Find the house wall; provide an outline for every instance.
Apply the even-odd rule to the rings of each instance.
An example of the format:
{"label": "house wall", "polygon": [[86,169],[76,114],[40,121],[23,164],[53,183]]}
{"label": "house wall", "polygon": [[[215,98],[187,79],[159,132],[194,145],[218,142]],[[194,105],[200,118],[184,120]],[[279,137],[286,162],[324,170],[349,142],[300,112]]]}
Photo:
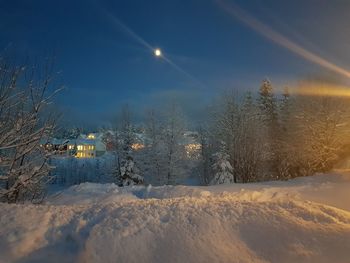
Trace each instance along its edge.
{"label": "house wall", "polygon": [[96,157],[96,149],[94,145],[78,145],[77,148],[76,157],[79,158],[92,158]]}

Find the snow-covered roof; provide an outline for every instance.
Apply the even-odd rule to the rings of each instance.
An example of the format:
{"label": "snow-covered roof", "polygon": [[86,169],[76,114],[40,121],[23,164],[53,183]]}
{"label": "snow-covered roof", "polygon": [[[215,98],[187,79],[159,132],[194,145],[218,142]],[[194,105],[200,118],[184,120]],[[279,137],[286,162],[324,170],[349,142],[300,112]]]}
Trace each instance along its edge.
{"label": "snow-covered roof", "polygon": [[94,133],[80,134],[78,138],[79,139],[88,139],[89,136],[92,135],[96,138],[93,139],[102,139],[102,138],[104,134],[105,133],[100,132],[96,132]]}
{"label": "snow-covered roof", "polygon": [[96,144],[96,140],[92,139],[87,139],[77,138],[79,139],[75,139],[69,140],[68,144],[71,145],[94,145]]}

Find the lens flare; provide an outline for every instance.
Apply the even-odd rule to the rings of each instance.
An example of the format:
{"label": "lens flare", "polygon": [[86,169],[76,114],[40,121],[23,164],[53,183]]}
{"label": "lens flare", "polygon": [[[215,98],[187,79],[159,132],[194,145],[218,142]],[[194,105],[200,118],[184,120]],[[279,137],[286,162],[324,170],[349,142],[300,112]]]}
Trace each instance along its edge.
{"label": "lens flare", "polygon": [[347,70],[317,55],[297,44],[293,42],[285,36],[274,30],[270,27],[252,16],[231,1],[229,5],[225,0],[216,0],[220,7],[229,14],[248,26],[255,31],[266,38],[275,43],[302,57],[307,60],[314,63],[327,69],[338,73],[339,74],[350,78],[350,72]]}
{"label": "lens flare", "polygon": [[332,97],[349,98],[350,96],[350,87],[346,86],[333,84],[323,83],[316,83],[304,82],[295,87],[290,89],[290,93],[292,94],[305,96],[326,97]]}
{"label": "lens flare", "polygon": [[157,58],[158,57],[162,56],[162,53],[160,49],[158,48],[154,50],[154,54]]}
{"label": "lens flare", "polygon": [[183,69],[169,58],[165,56],[159,48],[155,48],[153,47],[145,40],[135,32],[126,25],[113,14],[106,9],[104,8],[96,2],[101,10],[104,14],[106,18],[108,18],[111,23],[112,24],[119,29],[123,31],[128,35],[153,53],[156,57],[160,57],[165,61],[173,68],[184,75],[197,85],[195,86],[197,87],[206,88],[206,85],[204,84],[196,78],[189,73]]}

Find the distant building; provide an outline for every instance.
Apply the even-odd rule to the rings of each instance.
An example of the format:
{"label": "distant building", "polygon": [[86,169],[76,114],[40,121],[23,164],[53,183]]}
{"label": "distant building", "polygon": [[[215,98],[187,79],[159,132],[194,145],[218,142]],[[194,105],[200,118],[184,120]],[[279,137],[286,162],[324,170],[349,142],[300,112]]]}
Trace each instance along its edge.
{"label": "distant building", "polygon": [[96,157],[96,144],[95,140],[89,139],[77,139],[75,140],[70,140],[68,144],[68,155],[73,155],[78,158],[92,158]]}
{"label": "distant building", "polygon": [[116,140],[116,136],[114,132],[112,131],[107,131],[103,134],[102,138],[102,142],[105,144],[106,150],[107,151],[113,151],[115,150],[117,146],[115,140]]}
{"label": "distant building", "polygon": [[188,131],[184,133],[183,142],[182,142],[184,145],[187,157],[191,159],[198,159],[200,156],[201,148],[201,144],[198,142],[199,136],[197,132]]}
{"label": "distant building", "polygon": [[[40,144],[55,155],[70,156],[74,156],[77,158],[93,158],[101,156],[107,151],[114,151],[118,146],[116,140],[116,135],[111,131],[106,131],[108,132],[100,133],[80,134],[77,139],[58,139],[54,138]],[[201,149],[201,145],[198,141],[198,133],[195,132],[188,131],[184,133],[180,143],[185,149],[187,157],[191,159],[197,159],[200,157]],[[131,147],[133,151],[139,151],[147,147],[148,139],[145,134],[140,132],[141,133],[135,133],[133,143]]]}
{"label": "distant building", "polygon": [[106,145],[103,143],[102,138],[102,134],[98,133],[89,133],[91,134],[85,135],[81,134],[76,140],[71,140],[68,145],[68,150],[75,152],[75,156],[78,158],[91,158],[98,157],[102,155],[106,152]]}
{"label": "distant building", "polygon": [[41,148],[42,147],[45,147],[45,149],[58,155],[65,155],[67,151],[67,144],[69,140],[63,139],[58,139],[54,138],[49,140],[47,139],[42,139],[40,143]]}
{"label": "distant building", "polygon": [[138,151],[144,149],[145,147],[145,141],[146,139],[144,134],[142,133],[135,133],[134,136],[134,140],[132,146],[131,144],[131,148],[135,151]]}
{"label": "distant building", "polygon": [[92,134],[85,135],[81,134],[77,139],[56,139],[54,138],[42,144],[43,147],[57,155],[74,156],[77,158],[94,158],[103,155],[106,151],[106,147],[102,140],[102,136],[99,134],[90,133]]}

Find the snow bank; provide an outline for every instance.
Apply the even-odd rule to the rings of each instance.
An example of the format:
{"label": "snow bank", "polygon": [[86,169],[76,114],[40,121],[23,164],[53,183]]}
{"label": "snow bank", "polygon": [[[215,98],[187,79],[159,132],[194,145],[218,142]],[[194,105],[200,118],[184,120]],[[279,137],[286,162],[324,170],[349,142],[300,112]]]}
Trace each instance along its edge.
{"label": "snow bank", "polygon": [[[343,192],[344,188],[350,189],[350,176],[340,175],[322,175],[285,182],[244,185],[228,185],[208,187],[191,187],[179,186],[119,188],[112,184],[101,185],[88,183],[72,187],[50,198],[45,206],[0,204],[0,262],[348,262],[350,257],[350,212],[334,192],[342,192],[349,201],[349,190]],[[327,205],[321,200],[327,200]]]}

